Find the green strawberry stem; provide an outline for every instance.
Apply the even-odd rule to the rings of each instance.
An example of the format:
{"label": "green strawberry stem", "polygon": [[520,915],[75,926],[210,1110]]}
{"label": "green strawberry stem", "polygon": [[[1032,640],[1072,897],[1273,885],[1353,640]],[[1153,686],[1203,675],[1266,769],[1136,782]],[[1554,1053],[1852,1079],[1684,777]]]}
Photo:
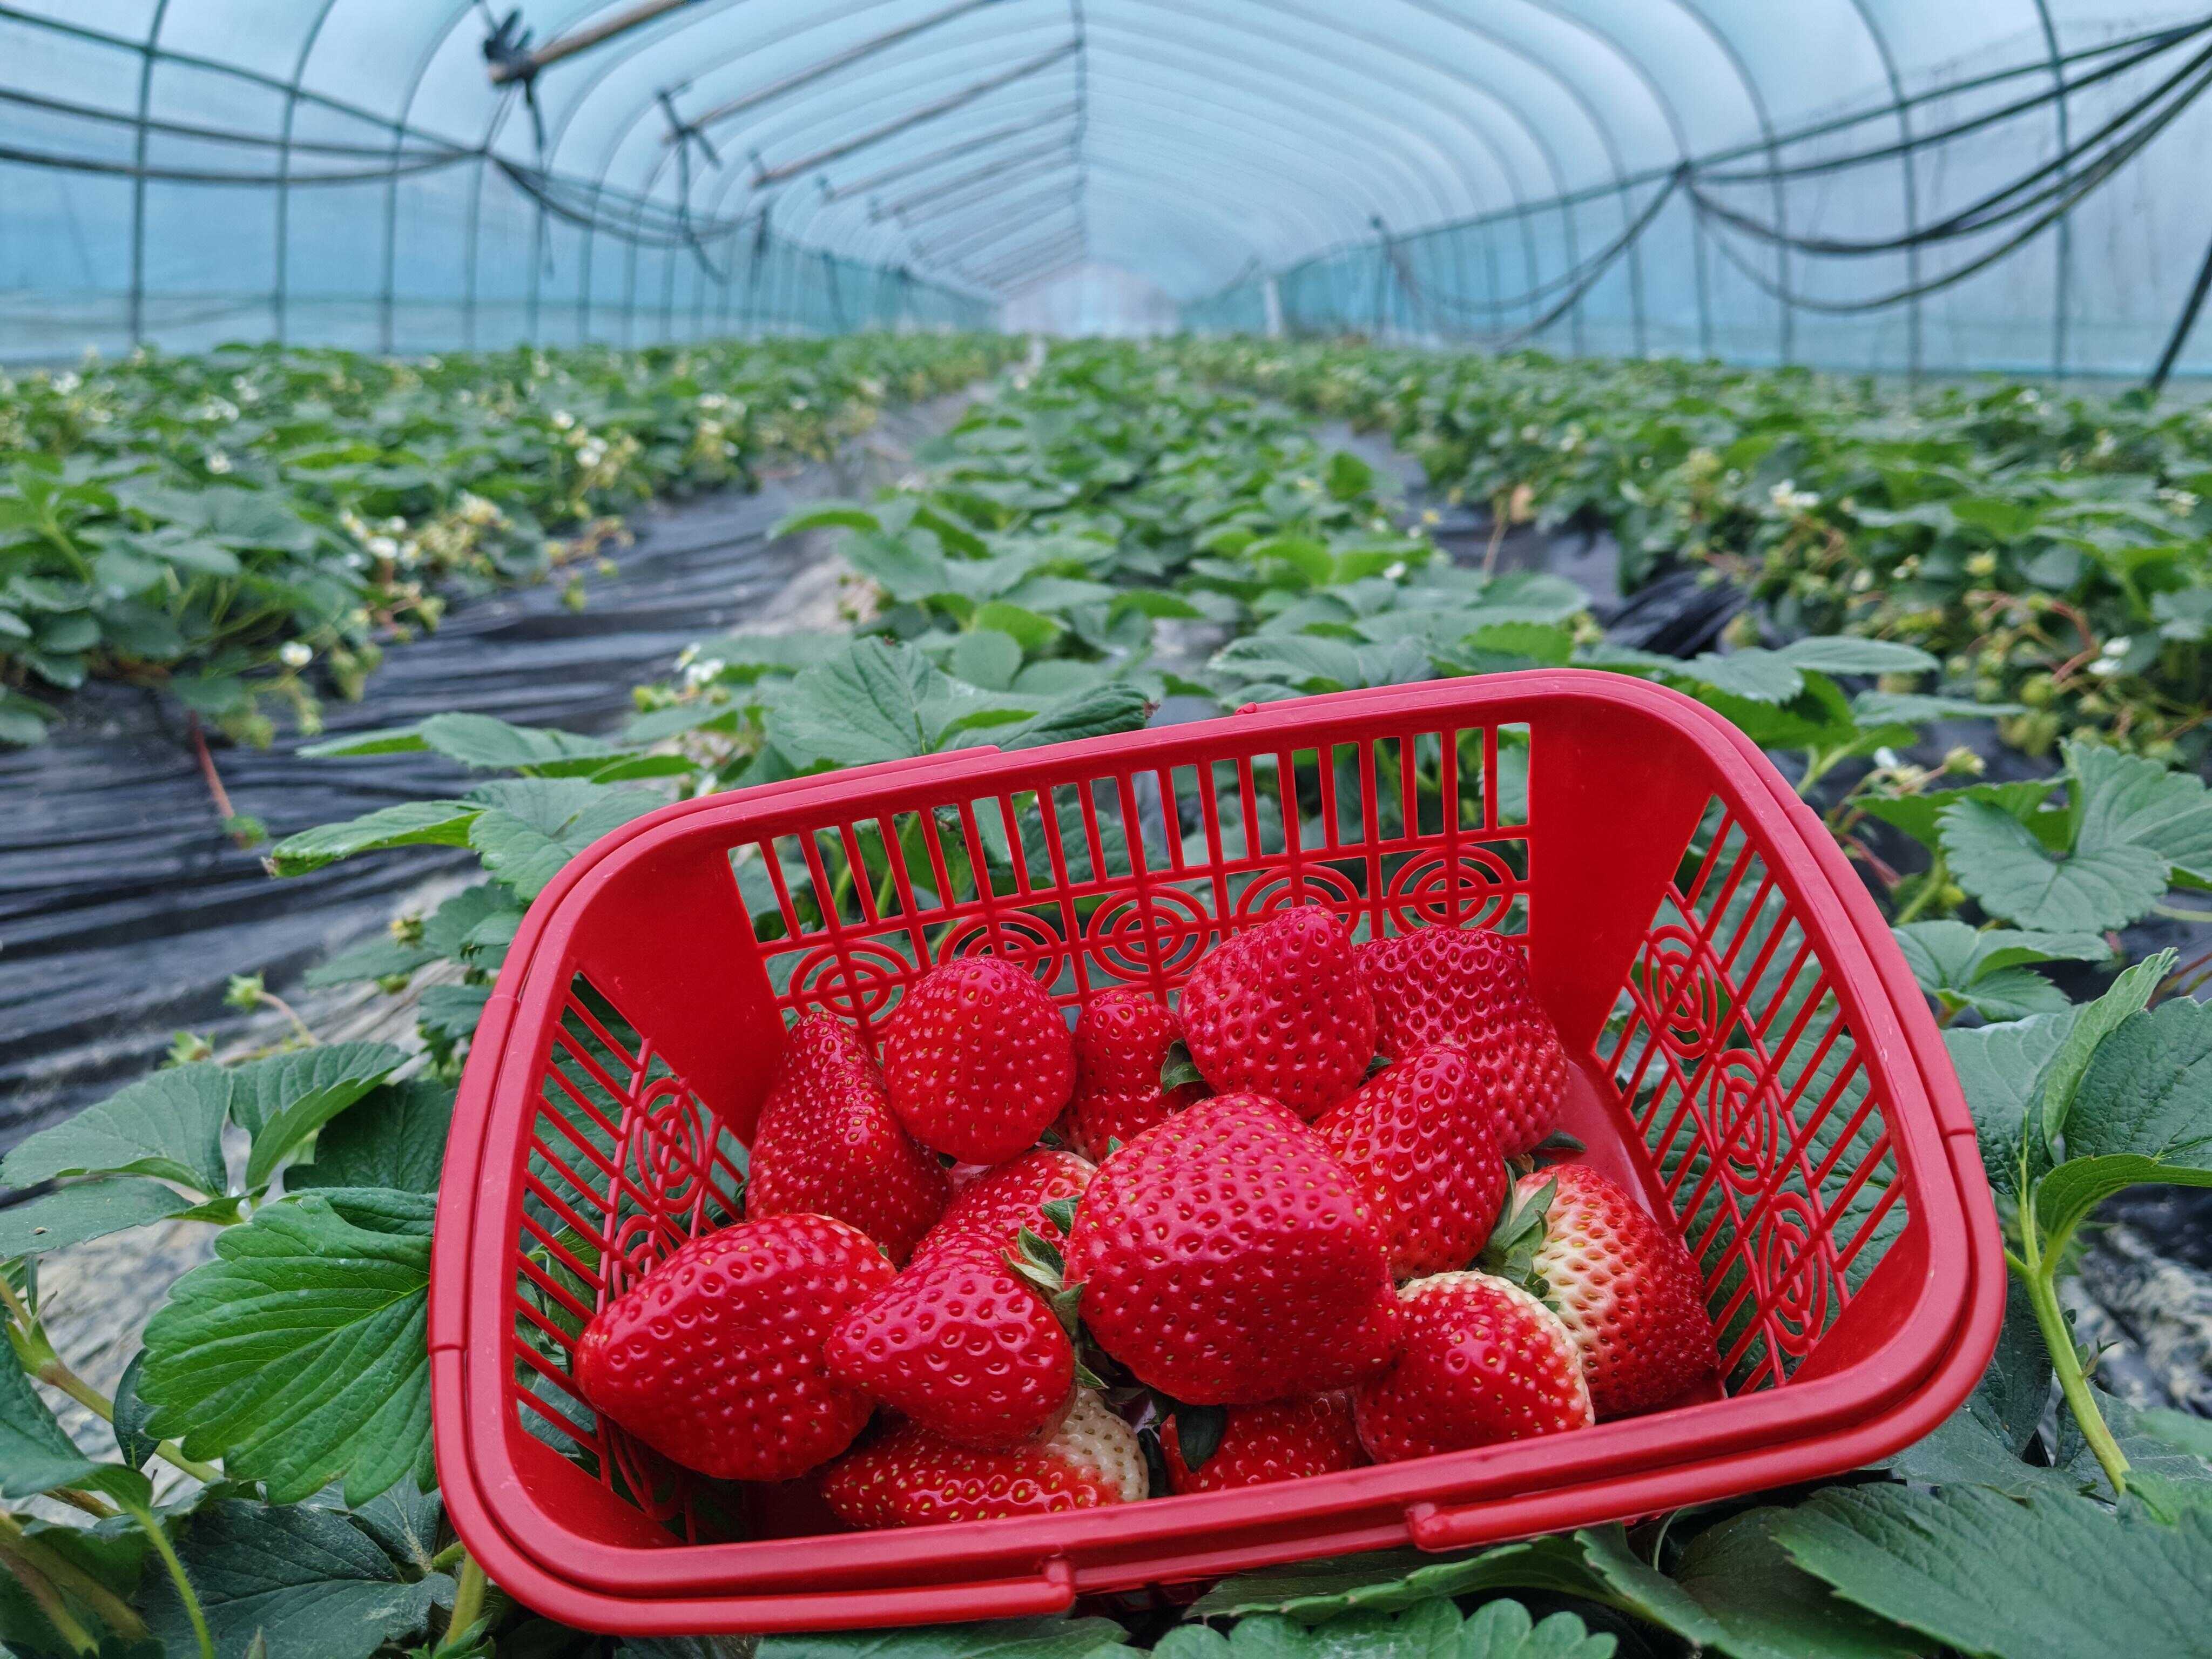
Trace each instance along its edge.
{"label": "green strawberry stem", "polygon": [[[139,1614],[105,1584],[38,1539],[28,1536],[13,1516],[0,1510],[0,1561],[39,1603],[50,1621],[80,1651],[94,1651],[99,1644],[88,1637],[81,1643],[70,1634],[70,1626],[52,1615],[60,1604],[58,1592],[65,1591],[88,1606],[118,1634],[133,1642],[144,1637],[145,1626]],[[52,1607],[45,1599],[50,1595],[56,1596]]]}
{"label": "green strawberry stem", "polygon": [[[78,1375],[58,1356],[30,1311],[3,1276],[0,1276],[0,1304],[10,1318],[6,1333],[27,1372],[66,1395],[112,1425],[114,1415],[112,1400]],[[175,1468],[207,1485],[224,1479],[221,1469],[184,1455],[174,1441],[162,1441],[155,1452]]]}
{"label": "green strawberry stem", "polygon": [[2034,1211],[2034,1194],[2032,1188],[2023,1207],[2021,1256],[2011,1259],[2022,1280],[2067,1404],[2117,1496],[2125,1495],[2130,1463],[2106,1425],[2093,1395],[2074,1339],[2057,1298],[2056,1282],[2066,1242],[2063,1238],[2050,1240],[2047,1253]]}
{"label": "green strawberry stem", "polygon": [[125,1499],[124,1505],[149,1539],[173,1582],[191,1623],[201,1659],[216,1659],[215,1644],[199,1600],[163,1526],[149,1507]]}
{"label": "green strawberry stem", "polygon": [[483,1568],[472,1555],[463,1553],[453,1603],[447,1623],[446,1640],[441,1641],[437,1652],[445,1653],[448,1644],[463,1642],[480,1619],[488,1582]]}

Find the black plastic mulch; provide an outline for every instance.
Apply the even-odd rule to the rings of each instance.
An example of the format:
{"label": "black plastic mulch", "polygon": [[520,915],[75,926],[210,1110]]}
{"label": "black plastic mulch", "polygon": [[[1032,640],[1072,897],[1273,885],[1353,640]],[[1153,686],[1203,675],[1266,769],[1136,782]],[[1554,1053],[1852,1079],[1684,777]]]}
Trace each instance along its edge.
{"label": "black plastic mulch", "polygon": [[[259,971],[280,991],[314,962],[383,926],[404,891],[471,861],[460,849],[367,859],[280,882],[225,836],[179,711],[149,693],[107,683],[85,688],[47,744],[0,753],[0,797],[11,805],[0,836],[0,1148],[149,1068],[179,1027],[220,1033],[238,1024],[222,1002],[228,975]],[[633,519],[635,545],[616,550],[617,574],[587,579],[586,607],[572,611],[556,581],[459,605],[436,633],[390,650],[362,702],[326,705],[330,734],[374,729],[456,708],[596,733],[620,725],[631,709],[631,687],[663,673],[685,643],[741,623],[788,580],[807,556],[799,540],[769,542],[765,530],[795,502],[850,486],[826,468],[811,468],[760,490],[649,509]],[[301,759],[290,737],[263,752],[217,744],[213,756],[237,811],[261,819],[274,837],[468,783],[462,769],[432,754],[353,761]]]}

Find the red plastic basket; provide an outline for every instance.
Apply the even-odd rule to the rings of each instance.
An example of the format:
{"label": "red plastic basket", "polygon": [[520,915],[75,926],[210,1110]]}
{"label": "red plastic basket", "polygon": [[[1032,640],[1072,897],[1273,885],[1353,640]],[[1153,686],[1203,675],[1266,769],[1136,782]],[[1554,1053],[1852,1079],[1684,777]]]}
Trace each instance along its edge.
{"label": "red plastic basket", "polygon": [[[1893,1452],[1934,1427],[1970,1391],[1992,1351],[2005,1297],[1998,1234],[1969,1118],[1933,1023],[1876,910],[1831,838],[1758,750],[1718,715],[1672,692],[1619,676],[1565,671],[1493,676],[1268,704],[1223,719],[1010,754],[979,749],[796,781],[678,805],[625,826],[572,862],[532,907],[508,954],[470,1056],[446,1164],[432,1268],[430,1341],[438,1469],[455,1528],[497,1584],[544,1613],[586,1627],[637,1633],[819,1628],[1045,1613],[1085,1595],[1181,1583],[1289,1559],[1405,1544],[1437,1551],[1636,1515],[1837,1473]],[[1364,936],[1426,926],[1489,926],[1524,937],[1533,981],[1575,1061],[1566,1127],[1680,1230],[1705,1273],[1724,1377],[1705,1399],[1581,1432],[1256,1488],[1050,1516],[844,1534],[805,1492],[695,1481],[592,1417],[567,1377],[568,1344],[593,1307],[685,1237],[733,1219],[739,1158],[789,1017],[825,1006],[875,1032],[923,965],[957,954],[995,951],[1030,964],[1064,1004],[1131,981],[1166,995],[1210,944],[1293,902],[1327,904]],[[977,887],[986,854],[1013,876]],[[781,935],[755,936],[772,893]]]}

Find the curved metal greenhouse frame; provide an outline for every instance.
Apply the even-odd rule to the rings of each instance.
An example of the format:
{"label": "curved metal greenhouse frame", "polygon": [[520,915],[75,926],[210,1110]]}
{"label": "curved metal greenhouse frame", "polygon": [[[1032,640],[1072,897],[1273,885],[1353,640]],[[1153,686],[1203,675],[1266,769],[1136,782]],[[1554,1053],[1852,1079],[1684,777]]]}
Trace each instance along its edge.
{"label": "curved metal greenhouse frame", "polygon": [[2120,374],[2212,367],[2189,333],[2212,270],[2199,201],[2212,71],[2212,15],[2146,0],[0,0],[0,356],[269,337],[401,350],[586,340],[646,343],[717,332],[991,325],[1000,303],[1111,266],[1198,329],[1267,327],[1602,352],[1675,352],[1905,372],[1972,368]]}

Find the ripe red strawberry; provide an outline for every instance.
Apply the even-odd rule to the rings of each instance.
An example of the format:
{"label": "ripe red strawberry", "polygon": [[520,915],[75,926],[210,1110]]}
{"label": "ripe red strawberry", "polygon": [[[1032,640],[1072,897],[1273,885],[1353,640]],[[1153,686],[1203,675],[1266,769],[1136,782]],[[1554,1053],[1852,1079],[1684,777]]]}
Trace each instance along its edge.
{"label": "ripe red strawberry", "polygon": [[996,1168],[963,1188],[916,1251],[916,1260],[943,1243],[963,1237],[983,1237],[1004,1250],[1018,1248],[1019,1232],[1024,1226],[1048,1241],[1058,1241],[1063,1231],[1043,1213],[1042,1206],[1054,1200],[1081,1197],[1097,1171],[1088,1161],[1064,1151],[1041,1148]]}
{"label": "ripe red strawberry", "polygon": [[1050,1308],[1007,1264],[998,1243],[969,1233],[924,1249],[914,1267],[855,1309],[830,1335],[824,1354],[830,1372],[842,1385],[875,1398],[950,1439],[972,1447],[1010,1447],[1031,1439],[1060,1420],[1075,1386],[1075,1357],[1069,1336]]}
{"label": "ripe red strawberry", "polygon": [[1567,1060],[1554,1026],[1533,994],[1522,953],[1508,939],[1487,929],[1436,927],[1365,944],[1358,949],[1359,973],[1372,995],[1376,1014],[1378,1051],[1398,1059],[1427,1048],[1448,1044],[1463,1048],[1489,1073],[1489,1093],[1500,1105],[1499,1151],[1509,1158],[1529,1152],[1553,1132],[1565,1101]]}
{"label": "ripe red strawberry", "polygon": [[1361,1442],[1376,1462],[1391,1462],[1589,1426],[1595,1419],[1573,1340],[1559,1317],[1524,1289],[1486,1273],[1459,1271],[1414,1281],[1399,1292],[1406,1320],[1397,1360],[1387,1372],[1355,1391],[1355,1415]]}
{"label": "ripe red strawberry", "polygon": [[689,1242],[593,1316],[577,1343],[572,1369],[580,1390],[592,1407],[675,1462],[714,1478],[764,1481],[792,1479],[845,1450],[869,1419],[873,1403],[835,1381],[822,1358],[828,1335],[851,1309],[894,1278],[894,1270],[874,1242],[842,1221],[814,1215],[788,1215],[745,1221]]}
{"label": "ripe red strawberry", "polygon": [[1104,992],[1084,1007],[1073,1032],[1078,1068],[1074,1095],[1060,1123],[1061,1133],[1079,1153],[1095,1161],[1107,1156],[1112,1141],[1126,1142],[1205,1093],[1202,1086],[1190,1083],[1167,1093],[1161,1089],[1161,1071],[1170,1047],[1182,1034],[1176,1014],[1137,987],[1121,987]]}
{"label": "ripe red strawberry", "polygon": [[842,1219],[879,1243],[895,1262],[902,1263],[943,1211],[950,1195],[944,1169],[934,1156],[910,1138],[892,1110],[879,1069],[855,1032],[827,1014],[816,1013],[797,1022],[780,1056],[751,1145],[745,1204],[749,1218],[781,1213],[816,1213]]}
{"label": "ripe red strawberry", "polygon": [[1595,1409],[1601,1419],[1626,1415],[1667,1404],[1711,1375],[1717,1364],[1714,1332],[1704,1302],[1702,1276],[1676,1233],[1638,1204],[1625,1188],[1588,1166],[1561,1164],[1522,1177],[1492,1250],[1509,1273],[1527,1267],[1524,1281],[1557,1312],[1579,1351]]}
{"label": "ripe red strawberry", "polygon": [[1383,1229],[1392,1273],[1402,1279],[1467,1267],[1488,1240],[1504,1200],[1508,1176],[1494,1136],[1499,1110],[1489,1091],[1494,1078],[1462,1049],[1441,1047],[1424,1050],[1389,1066],[1315,1123],[1315,1130],[1363,1189]]}
{"label": "ripe red strawberry", "polygon": [[1088,1390],[1080,1392],[1058,1431],[1041,1443],[1010,1450],[989,1451],[959,1446],[916,1423],[903,1423],[842,1459],[821,1476],[822,1495],[839,1517],[855,1528],[881,1528],[1051,1513],[1135,1501],[1148,1496],[1144,1457],[1133,1431]]}
{"label": "ripe red strawberry", "polygon": [[1350,1396],[1340,1391],[1273,1403],[1224,1408],[1226,1419],[1217,1449],[1194,1471],[1185,1464],[1180,1422],[1172,1414],[1161,1430],[1162,1447],[1172,1490],[1176,1495],[1263,1485],[1360,1467],[1369,1462],[1358,1437]]}
{"label": "ripe red strawberry", "polygon": [[1030,1148],[1069,1100],[1074,1077],[1073,1044],[1063,1017],[1033,976],[1004,957],[971,956],[933,969],[910,991],[887,1025],[883,1047],[884,1072],[893,1108],[910,1133],[926,1146],[963,1161],[996,1164]]}
{"label": "ripe red strawberry", "polygon": [[1199,1070],[1216,1091],[1254,1091],[1276,1101],[1312,1121],[1358,1085],[1375,1052],[1376,1019],[1371,997],[1356,969],[1350,935],[1334,915],[1308,904],[1286,910],[1220,945],[1198,963],[1183,988],[1181,1006],[1186,1043]]}
{"label": "ripe red strawberry", "polygon": [[1099,1344],[1144,1382],[1187,1404],[1250,1404],[1344,1386],[1388,1363],[1398,1316],[1379,1225],[1351,1179],[1310,1127],[1273,1101],[1248,1092],[1205,1099],[1146,1131],[1103,1163],[1084,1196],[1066,1248],[1067,1283],[1083,1285],[1082,1319]]}

